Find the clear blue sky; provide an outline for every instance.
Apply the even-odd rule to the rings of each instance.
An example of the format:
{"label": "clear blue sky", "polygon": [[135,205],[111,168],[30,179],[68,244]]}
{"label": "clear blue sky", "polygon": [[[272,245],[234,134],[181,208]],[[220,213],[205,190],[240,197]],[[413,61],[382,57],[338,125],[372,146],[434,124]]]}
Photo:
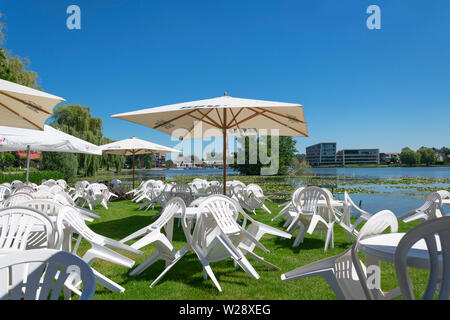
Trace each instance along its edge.
{"label": "clear blue sky", "polygon": [[[423,145],[433,147],[450,146],[450,1],[358,0],[337,1],[333,0],[285,1],[281,0],[135,1],[116,0],[100,1],[71,0],[45,1],[3,0],[0,5],[7,28],[4,46],[15,54],[30,57],[30,69],[38,72],[43,90],[65,98],[68,103],[76,103],[91,107],[92,114],[103,119],[104,135],[117,140],[134,136],[170,146],[176,146],[169,136],[149,128],[109,117],[113,114],[168,104],[220,96],[227,90],[230,96],[299,103],[303,105],[310,138],[296,138],[298,150],[303,153],[306,146],[320,142],[337,142],[337,148],[380,148],[380,152],[395,152],[406,146],[416,149]],[[81,9],[81,30],[68,30],[66,26],[66,7],[76,3]],[[366,7],[376,3],[381,9],[381,30],[369,30],[366,26]]]}

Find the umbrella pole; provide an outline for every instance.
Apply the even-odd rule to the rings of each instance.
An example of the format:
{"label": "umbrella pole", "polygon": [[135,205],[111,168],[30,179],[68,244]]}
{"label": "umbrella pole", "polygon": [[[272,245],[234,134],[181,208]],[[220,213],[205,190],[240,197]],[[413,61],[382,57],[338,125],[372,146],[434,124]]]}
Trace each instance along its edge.
{"label": "umbrella pole", "polygon": [[28,145],[27,148],[27,159],[26,176],[26,181],[28,184],[29,180],[29,174],[30,158],[30,145]]}
{"label": "umbrella pole", "polygon": [[223,129],[222,127],[223,133],[223,194],[226,195],[226,156],[227,144],[226,125],[226,110],[224,107],[223,112]]}
{"label": "umbrella pole", "polygon": [[132,189],[134,189],[135,183],[135,151],[133,151],[133,158],[132,162],[133,168],[133,178]]}

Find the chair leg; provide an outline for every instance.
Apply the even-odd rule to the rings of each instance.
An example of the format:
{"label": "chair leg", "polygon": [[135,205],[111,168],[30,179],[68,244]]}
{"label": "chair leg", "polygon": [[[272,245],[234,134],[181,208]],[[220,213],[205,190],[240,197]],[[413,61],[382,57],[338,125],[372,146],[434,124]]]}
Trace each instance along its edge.
{"label": "chair leg", "polygon": [[219,291],[219,292],[223,292],[222,291],[221,287],[216,278],[209,264],[203,266],[204,270],[206,273],[211,279]]}
{"label": "chair leg", "polygon": [[[161,279],[176,263],[177,262],[181,259],[182,256],[179,257],[175,259],[167,265],[164,271],[151,283],[150,288],[153,288]],[[167,264],[167,261],[166,262]]]}
{"label": "chair leg", "polygon": [[100,273],[94,269],[92,269],[94,273],[96,278],[96,282],[113,292],[120,293],[118,292],[123,293],[125,290],[125,288],[124,288],[105,276]]}
{"label": "chair leg", "polygon": [[130,276],[135,276],[140,274],[152,264],[160,259],[160,253],[157,251],[154,253],[148,258],[136,267],[135,269],[130,272]]}
{"label": "chair leg", "polygon": [[265,258],[261,257],[250,251],[245,251],[245,254],[265,265],[271,269],[276,270],[281,270],[280,268],[273,264],[263,259]]}

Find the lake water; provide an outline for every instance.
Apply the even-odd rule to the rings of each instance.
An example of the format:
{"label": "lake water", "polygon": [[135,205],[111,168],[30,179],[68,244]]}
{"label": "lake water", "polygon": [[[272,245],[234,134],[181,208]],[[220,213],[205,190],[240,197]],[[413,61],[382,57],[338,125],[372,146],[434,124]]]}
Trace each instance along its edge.
{"label": "lake water", "polygon": [[[331,187],[350,187],[354,188],[361,187],[370,189],[377,193],[353,193],[349,192],[351,197],[356,204],[361,203],[361,207],[365,210],[371,213],[375,213],[381,210],[388,209],[392,211],[397,215],[401,215],[421,206],[424,202],[426,197],[430,192],[424,192],[405,187],[417,186],[428,187],[438,187],[444,189],[450,189],[450,184],[446,183],[436,183],[421,185],[378,184],[348,185],[344,184],[343,181],[365,179],[396,180],[406,176],[415,177],[443,178],[450,179],[450,167],[414,167],[410,168],[402,167],[388,167],[386,168],[313,168],[312,173],[322,179],[329,179]],[[220,181],[222,174],[222,169],[189,169],[175,170],[171,170],[153,171],[140,172],[135,175],[137,179],[163,178],[166,180],[170,180],[172,176],[179,175],[217,176]],[[305,186],[301,180],[289,179],[296,186]],[[237,174],[235,170],[227,169],[227,175]],[[343,199],[343,194],[334,194],[336,198]],[[444,211],[449,212],[450,207],[446,207]]]}

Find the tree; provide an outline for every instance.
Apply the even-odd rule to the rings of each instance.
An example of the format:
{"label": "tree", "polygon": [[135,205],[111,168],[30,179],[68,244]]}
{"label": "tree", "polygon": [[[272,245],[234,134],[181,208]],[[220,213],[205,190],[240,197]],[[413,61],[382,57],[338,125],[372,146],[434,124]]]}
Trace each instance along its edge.
{"label": "tree", "polygon": [[411,166],[418,165],[420,162],[420,154],[414,151],[408,147],[404,147],[406,148],[403,148],[400,154],[400,159],[402,163]]}
{"label": "tree", "polygon": [[172,160],[169,160],[165,161],[165,167],[168,168],[173,168],[174,166],[174,164]]}
{"label": "tree", "polygon": [[[90,112],[90,108],[76,104],[72,104],[70,105],[63,105],[55,109],[52,118],[54,120],[50,125],[64,132],[97,145],[101,145],[103,136],[102,129],[102,118],[92,117]],[[77,154],[78,162],[79,166],[78,173],[87,176],[94,176],[102,164],[102,157],[95,155],[81,154]]]}
{"label": "tree", "polygon": [[[230,166],[238,171],[242,174],[247,175],[261,175],[261,168],[269,168],[271,164],[262,164],[259,158],[257,159],[257,163],[251,164],[250,161],[251,156],[250,141],[249,137],[239,137],[238,140],[241,146],[238,150],[239,153],[244,153],[245,157],[245,164],[238,164],[236,158],[234,163]],[[277,175],[286,175],[290,166],[292,165],[292,160],[295,156],[296,151],[295,144],[296,144],[295,140],[291,137],[279,136],[279,162]],[[272,158],[271,141],[271,136],[267,136],[266,142],[259,137],[256,138],[258,149],[262,147],[266,149],[268,158]]]}
{"label": "tree", "polygon": [[420,162],[428,166],[435,163],[436,161],[436,153],[433,149],[425,147],[421,147],[417,152],[420,156]]}
{"label": "tree", "polygon": [[43,161],[42,163],[45,170],[55,170],[61,172],[66,180],[68,180],[73,177],[77,174],[78,163],[77,156],[71,153],[51,152],[43,152]]}

